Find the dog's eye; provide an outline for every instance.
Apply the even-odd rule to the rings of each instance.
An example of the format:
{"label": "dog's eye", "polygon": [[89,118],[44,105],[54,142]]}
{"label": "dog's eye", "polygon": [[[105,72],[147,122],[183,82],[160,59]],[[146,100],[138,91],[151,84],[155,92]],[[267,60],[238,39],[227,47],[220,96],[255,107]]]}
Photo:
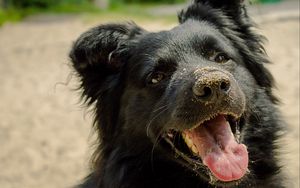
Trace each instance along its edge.
{"label": "dog's eye", "polygon": [[219,63],[225,63],[230,60],[230,58],[227,54],[223,53],[214,53],[216,54],[211,57],[212,59],[211,60],[216,62]]}
{"label": "dog's eye", "polygon": [[156,84],[163,80],[165,78],[165,74],[161,72],[156,72],[152,74],[151,73],[149,80],[150,84]]}

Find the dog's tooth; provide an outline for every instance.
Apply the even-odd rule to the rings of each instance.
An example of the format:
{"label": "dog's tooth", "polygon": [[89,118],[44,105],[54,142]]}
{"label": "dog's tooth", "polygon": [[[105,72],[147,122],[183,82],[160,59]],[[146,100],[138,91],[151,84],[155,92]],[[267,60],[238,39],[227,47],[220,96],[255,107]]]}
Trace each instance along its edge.
{"label": "dog's tooth", "polygon": [[194,145],[193,141],[192,140],[186,133],[182,133],[182,136],[184,140],[188,147],[192,149],[192,148]]}
{"label": "dog's tooth", "polygon": [[198,154],[198,151],[195,145],[193,145],[191,149],[192,149],[192,151],[196,154]]}
{"label": "dog's tooth", "polygon": [[186,135],[183,131],[182,133],[182,136],[185,140],[186,136]]}
{"label": "dog's tooth", "polygon": [[186,144],[191,148],[193,145],[193,141],[187,136],[186,135],[185,140]]}
{"label": "dog's tooth", "polygon": [[[230,131],[231,136],[234,137],[235,137],[232,131]],[[226,122],[229,127],[230,125],[230,124],[227,120]]]}
{"label": "dog's tooth", "polygon": [[167,133],[167,134],[169,138],[173,138],[173,134],[171,133]]}
{"label": "dog's tooth", "polygon": [[230,123],[227,119],[226,122],[229,126],[230,124]]}

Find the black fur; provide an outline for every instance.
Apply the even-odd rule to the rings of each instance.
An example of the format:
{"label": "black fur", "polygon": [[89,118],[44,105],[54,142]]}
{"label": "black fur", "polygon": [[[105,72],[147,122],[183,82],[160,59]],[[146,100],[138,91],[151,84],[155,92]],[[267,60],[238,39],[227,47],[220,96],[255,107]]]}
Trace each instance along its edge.
{"label": "black fur", "polygon": [[[282,128],[282,123],[276,108],[276,98],[272,95],[273,79],[269,71],[265,68],[265,64],[269,62],[262,46],[263,37],[253,32],[253,24],[247,15],[246,10],[241,0],[197,0],[179,14],[180,25],[169,31],[163,31],[155,33],[148,32],[133,23],[115,24],[102,25],[94,28],[81,35],[74,45],[70,55],[73,65],[81,81],[81,87],[87,104],[95,106],[95,127],[99,136],[99,145],[94,157],[93,171],[79,188],[162,188],[227,187],[231,186],[244,188],[251,187],[284,187],[277,159],[277,141]],[[190,166],[181,157],[176,155],[172,149],[162,138],[165,131],[174,127],[179,130],[190,127],[194,123],[198,121],[205,107],[201,109],[201,105],[194,101],[190,89],[195,83],[194,71],[203,68],[208,67],[230,73],[245,97],[245,107],[240,121],[241,141],[248,147],[249,157],[249,173],[240,181],[234,183],[210,182],[204,173]],[[211,50],[227,54],[231,60],[222,64],[214,63],[210,58]],[[158,73],[164,77],[158,84],[154,84],[150,81]]]}

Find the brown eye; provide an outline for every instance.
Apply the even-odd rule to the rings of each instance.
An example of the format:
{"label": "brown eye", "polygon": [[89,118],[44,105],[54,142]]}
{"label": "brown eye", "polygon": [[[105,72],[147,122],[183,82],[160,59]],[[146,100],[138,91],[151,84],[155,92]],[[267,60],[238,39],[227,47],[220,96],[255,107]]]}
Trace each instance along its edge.
{"label": "brown eye", "polygon": [[161,72],[155,72],[157,73],[153,73],[150,77],[149,82],[150,80],[150,84],[156,84],[163,80],[165,77],[165,75]]}
{"label": "brown eye", "polygon": [[228,56],[224,53],[216,53],[216,55],[214,55],[214,61],[218,63],[225,63],[230,60],[230,57]]}

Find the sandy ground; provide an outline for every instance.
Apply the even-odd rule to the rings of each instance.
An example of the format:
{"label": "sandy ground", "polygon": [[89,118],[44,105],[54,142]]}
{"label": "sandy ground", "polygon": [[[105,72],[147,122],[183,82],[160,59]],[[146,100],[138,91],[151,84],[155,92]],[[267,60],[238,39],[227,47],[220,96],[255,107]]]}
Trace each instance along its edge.
{"label": "sandy ground", "polygon": [[[83,31],[96,23],[85,23],[80,19],[72,17],[44,17],[37,19],[32,19],[16,24],[8,24],[0,28],[0,167],[0,188],[65,188],[78,183],[88,171],[88,161],[92,148],[92,142],[90,129],[91,121],[90,115],[79,106],[77,93],[73,91],[76,85],[76,80],[72,75],[67,56],[72,41]],[[279,21],[269,20],[261,25],[262,31],[268,38],[267,50],[271,58],[275,63],[269,67],[276,77],[278,89],[276,92],[283,102],[281,109],[288,124],[290,131],[283,144],[284,154],[285,171],[291,178],[291,188],[299,188],[299,16],[295,19],[286,19]],[[172,27],[168,25],[152,24],[143,23],[146,28],[153,30]]]}

